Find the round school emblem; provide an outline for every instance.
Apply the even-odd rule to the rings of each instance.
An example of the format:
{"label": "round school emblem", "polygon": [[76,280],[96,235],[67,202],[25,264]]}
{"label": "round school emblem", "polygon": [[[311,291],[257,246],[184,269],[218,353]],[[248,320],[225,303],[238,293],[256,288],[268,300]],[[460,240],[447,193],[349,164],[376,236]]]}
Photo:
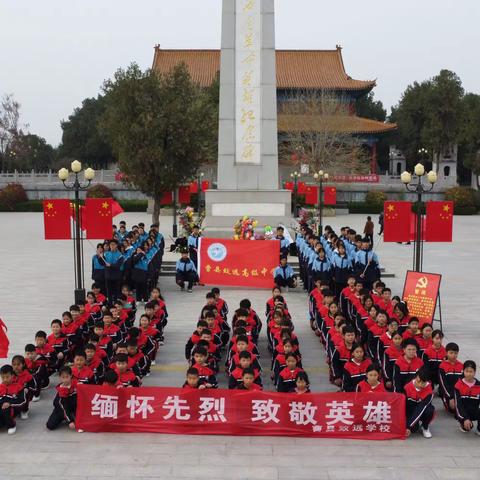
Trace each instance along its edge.
{"label": "round school emblem", "polygon": [[219,243],[212,243],[208,248],[207,252],[208,256],[212,261],[219,262],[223,261],[226,258],[227,254],[227,250],[225,246],[223,244]]}

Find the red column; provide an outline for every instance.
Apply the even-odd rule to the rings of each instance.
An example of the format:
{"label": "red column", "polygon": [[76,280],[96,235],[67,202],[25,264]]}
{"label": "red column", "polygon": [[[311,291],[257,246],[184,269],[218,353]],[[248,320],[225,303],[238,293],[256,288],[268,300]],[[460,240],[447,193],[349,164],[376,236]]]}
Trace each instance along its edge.
{"label": "red column", "polygon": [[377,145],[375,142],[372,146],[371,151],[371,162],[370,173],[375,174],[377,173]]}

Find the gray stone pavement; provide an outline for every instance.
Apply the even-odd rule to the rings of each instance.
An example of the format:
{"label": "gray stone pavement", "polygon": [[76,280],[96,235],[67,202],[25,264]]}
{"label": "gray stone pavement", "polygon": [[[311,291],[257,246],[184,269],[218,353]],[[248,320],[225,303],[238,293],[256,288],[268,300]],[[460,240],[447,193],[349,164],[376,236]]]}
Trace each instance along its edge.
{"label": "gray stone pavement", "polygon": [[[42,393],[42,400],[31,407],[31,417],[26,421],[19,421],[16,435],[8,438],[3,430],[0,434],[0,479],[51,479],[120,477],[124,478],[271,479],[297,478],[302,479],[476,479],[480,479],[479,437],[460,433],[455,420],[446,416],[437,400],[438,416],[432,427],[433,439],[427,440],[417,435],[406,441],[385,442],[268,437],[184,436],[143,434],[80,434],[63,429],[49,433],[44,426],[51,409],[53,394],[51,389]],[[52,319],[58,317],[73,299],[73,263],[71,242],[43,241],[42,214],[20,213],[0,213],[0,222],[4,233],[0,248],[0,316],[7,323],[12,344],[11,353],[22,353],[25,344],[32,341],[35,330],[47,328]],[[480,264],[479,257],[480,217],[455,217],[454,244],[427,244],[425,248],[424,271],[443,273],[441,294],[446,338],[461,345],[460,359],[471,358],[479,362],[480,323],[476,319],[480,306],[478,287]],[[206,287],[196,289],[193,294],[181,293],[175,286],[171,277],[160,279],[170,314],[165,343],[159,354],[157,366],[144,385],[176,386],[182,383],[186,365],[183,356],[183,347],[194,326],[206,292]],[[301,292],[292,291],[286,294],[314,391],[332,391],[327,375],[322,348],[306,323],[307,299]],[[383,265],[397,277],[386,281],[395,293],[401,293],[406,269],[412,268],[412,246],[380,243],[377,249]],[[255,309],[262,315],[269,292],[226,288],[221,291],[232,310],[242,298],[249,297]],[[346,225],[359,229],[363,227],[364,215],[350,215],[327,220],[336,228]],[[117,217],[131,224],[142,220],[149,223],[148,215],[131,213]],[[87,269],[94,244],[85,243]],[[162,219],[165,231],[169,230],[171,221]],[[265,353],[265,339],[260,346]]]}

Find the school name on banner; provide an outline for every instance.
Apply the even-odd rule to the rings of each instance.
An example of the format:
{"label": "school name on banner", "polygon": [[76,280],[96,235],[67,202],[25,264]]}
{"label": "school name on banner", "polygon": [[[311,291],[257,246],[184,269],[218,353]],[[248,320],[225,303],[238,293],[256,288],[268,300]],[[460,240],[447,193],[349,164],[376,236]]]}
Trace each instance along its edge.
{"label": "school name on banner", "polygon": [[201,283],[209,285],[238,286],[257,288],[272,288],[274,283],[273,273],[279,262],[280,244],[279,240],[234,240],[201,238],[199,248],[200,252],[198,266],[198,271]]}
{"label": "school name on banner", "polygon": [[279,436],[289,436],[380,440],[405,438],[405,400],[403,395],[394,393],[364,394],[349,393],[287,394],[258,391],[214,390],[189,390],[177,388],[148,387],[121,389],[105,386],[79,385],[76,422],[77,428],[92,432],[142,432],[176,434]]}
{"label": "school name on banner", "polygon": [[439,292],[441,279],[441,275],[421,272],[407,271],[403,293],[403,300],[407,303],[410,316],[416,316],[422,323],[432,323],[435,313],[437,300]]}

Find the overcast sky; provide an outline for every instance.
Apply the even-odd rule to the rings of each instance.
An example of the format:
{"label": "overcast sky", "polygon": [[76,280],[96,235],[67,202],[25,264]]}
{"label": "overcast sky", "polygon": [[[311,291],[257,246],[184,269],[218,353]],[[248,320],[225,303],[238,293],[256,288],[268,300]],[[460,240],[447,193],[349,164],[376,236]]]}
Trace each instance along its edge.
{"label": "overcast sky", "polygon": [[[61,141],[60,120],[65,119],[85,97],[96,96],[103,81],[117,69],[135,61],[143,67],[150,67],[153,59],[153,47],[158,42],[162,48],[220,48],[221,0],[0,0],[0,95],[11,92],[22,105],[22,120],[30,125],[30,131],[42,136],[55,145]],[[416,80],[422,80],[437,74],[443,67],[459,73],[466,90],[480,93],[480,65],[479,58],[480,34],[480,0],[403,0],[399,1],[371,0],[364,2],[357,0],[328,1],[320,0],[276,0],[277,49],[334,49],[337,43],[342,46],[347,73],[357,79],[377,79],[376,97],[388,107],[397,103],[406,86]]]}

